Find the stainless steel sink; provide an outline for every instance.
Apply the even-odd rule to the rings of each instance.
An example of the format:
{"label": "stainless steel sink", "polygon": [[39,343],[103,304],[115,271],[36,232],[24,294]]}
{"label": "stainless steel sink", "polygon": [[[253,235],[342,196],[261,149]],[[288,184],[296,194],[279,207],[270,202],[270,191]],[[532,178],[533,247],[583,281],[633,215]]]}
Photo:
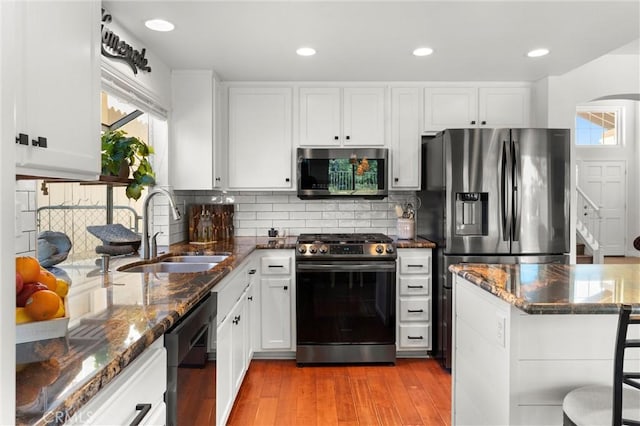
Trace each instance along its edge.
{"label": "stainless steel sink", "polygon": [[122,272],[132,272],[143,273],[147,272],[160,273],[190,273],[207,271],[213,268],[219,263],[228,258],[230,254],[204,255],[196,255],[189,254],[187,255],[177,255],[164,258],[158,262],[137,265],[129,267],[125,266],[118,270]]}
{"label": "stainless steel sink", "polygon": [[202,262],[198,263],[190,262],[156,262],[158,263],[153,263],[131,266],[119,270],[122,272],[132,272],[143,273],[147,272],[160,273],[190,273],[207,271],[215,267],[219,263],[215,262]]}
{"label": "stainless steel sink", "polygon": [[181,255],[173,256],[166,258],[162,259],[162,262],[181,263],[219,263],[223,261],[229,257],[229,255]]}

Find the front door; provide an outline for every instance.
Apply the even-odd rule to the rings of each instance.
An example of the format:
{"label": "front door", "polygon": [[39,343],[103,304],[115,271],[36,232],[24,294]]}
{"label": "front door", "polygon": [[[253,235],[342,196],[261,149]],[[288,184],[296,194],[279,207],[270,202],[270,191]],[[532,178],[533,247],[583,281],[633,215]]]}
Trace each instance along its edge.
{"label": "front door", "polygon": [[579,185],[599,208],[602,219],[599,239],[602,246],[604,255],[615,256],[625,256],[626,235],[626,162],[619,160],[602,161],[592,160],[585,160],[580,163],[579,176]]}

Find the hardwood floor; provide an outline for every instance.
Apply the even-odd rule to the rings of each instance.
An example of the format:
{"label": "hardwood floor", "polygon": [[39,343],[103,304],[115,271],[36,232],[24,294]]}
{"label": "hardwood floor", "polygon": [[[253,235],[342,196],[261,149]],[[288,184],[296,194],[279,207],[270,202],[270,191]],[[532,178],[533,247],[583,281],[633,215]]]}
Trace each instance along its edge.
{"label": "hardwood floor", "polygon": [[253,360],[241,388],[228,422],[229,426],[266,425],[299,425],[303,426],[348,425],[450,425],[451,378],[434,360],[416,359],[400,359],[395,366],[313,366],[297,367],[294,360],[280,361]]}
{"label": "hardwood floor", "polygon": [[[339,366],[313,366],[297,367],[294,360],[253,360],[245,378],[228,421],[229,426],[254,426],[283,425],[308,426],[349,425],[450,425],[450,413],[451,377],[432,359],[398,359],[396,366],[361,365]],[[179,391],[180,399],[178,417],[180,425],[188,426],[215,425],[215,363],[209,362],[204,369],[179,369]]]}

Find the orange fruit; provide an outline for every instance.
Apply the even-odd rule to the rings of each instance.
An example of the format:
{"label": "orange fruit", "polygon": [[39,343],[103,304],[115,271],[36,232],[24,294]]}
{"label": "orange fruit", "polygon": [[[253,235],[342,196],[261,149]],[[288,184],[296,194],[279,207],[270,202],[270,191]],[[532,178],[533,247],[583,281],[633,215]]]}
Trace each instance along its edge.
{"label": "orange fruit", "polygon": [[41,270],[40,265],[37,259],[33,257],[27,256],[20,256],[16,258],[16,272],[22,276],[24,283],[33,282],[37,282]]}
{"label": "orange fruit", "polygon": [[56,314],[60,306],[60,297],[54,292],[50,290],[42,290],[33,293],[25,303],[25,311],[31,318],[38,321],[52,319]]}
{"label": "orange fruit", "polygon": [[62,298],[66,297],[68,293],[69,289],[69,285],[65,280],[58,278],[56,280],[56,287],[54,291]]}
{"label": "orange fruit", "polygon": [[41,269],[39,273],[38,279],[36,281],[46,285],[47,286],[49,290],[54,291],[56,290],[57,284],[57,279],[55,275],[48,271],[44,269]]}

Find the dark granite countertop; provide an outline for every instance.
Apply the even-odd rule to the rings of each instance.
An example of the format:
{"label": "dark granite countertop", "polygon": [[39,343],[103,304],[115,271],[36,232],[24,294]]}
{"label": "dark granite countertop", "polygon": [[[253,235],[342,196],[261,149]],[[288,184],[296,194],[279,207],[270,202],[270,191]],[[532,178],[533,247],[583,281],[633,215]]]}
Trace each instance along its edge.
{"label": "dark granite countertop", "polygon": [[[295,249],[296,236],[271,241],[266,237],[237,237],[228,241],[207,245],[178,244],[170,248],[171,254],[188,253],[210,254],[224,252],[232,254],[212,270],[204,273],[176,274],[130,273],[118,272],[118,268],[128,264],[145,263],[136,257],[111,258],[110,274],[103,276],[93,261],[77,264],[59,265],[72,279],[68,301],[70,316],[68,335],[64,337],[16,345],[16,424],[55,425],[70,417],[159,337],[163,335],[171,326],[256,249]],[[394,238],[397,248],[434,248],[435,244],[426,240],[398,240]]]}
{"label": "dark granite countertop", "polygon": [[116,271],[120,266],[136,262],[142,263],[138,257],[112,258],[110,272],[106,277],[101,274],[93,262],[77,265],[59,265],[72,279],[68,300],[70,316],[68,335],[64,337],[16,345],[16,424],[56,424],[71,416],[168,329],[231,271],[256,249],[295,249],[295,237],[270,243],[267,238],[238,237],[228,241],[209,245],[180,244],[171,247],[171,253],[198,252],[202,254],[226,252],[232,255],[209,272],[184,274],[125,273]]}
{"label": "dark granite countertop", "polygon": [[395,244],[397,248],[430,248],[432,249],[436,247],[436,244],[428,240],[420,238],[406,240],[404,239],[399,239],[395,236],[391,236],[393,239]]}
{"label": "dark granite countertop", "polygon": [[449,270],[499,298],[530,314],[617,314],[621,304],[634,304],[634,311],[640,312],[640,265],[589,264],[569,265],[545,264],[495,265],[483,264],[461,264],[449,266]]}

